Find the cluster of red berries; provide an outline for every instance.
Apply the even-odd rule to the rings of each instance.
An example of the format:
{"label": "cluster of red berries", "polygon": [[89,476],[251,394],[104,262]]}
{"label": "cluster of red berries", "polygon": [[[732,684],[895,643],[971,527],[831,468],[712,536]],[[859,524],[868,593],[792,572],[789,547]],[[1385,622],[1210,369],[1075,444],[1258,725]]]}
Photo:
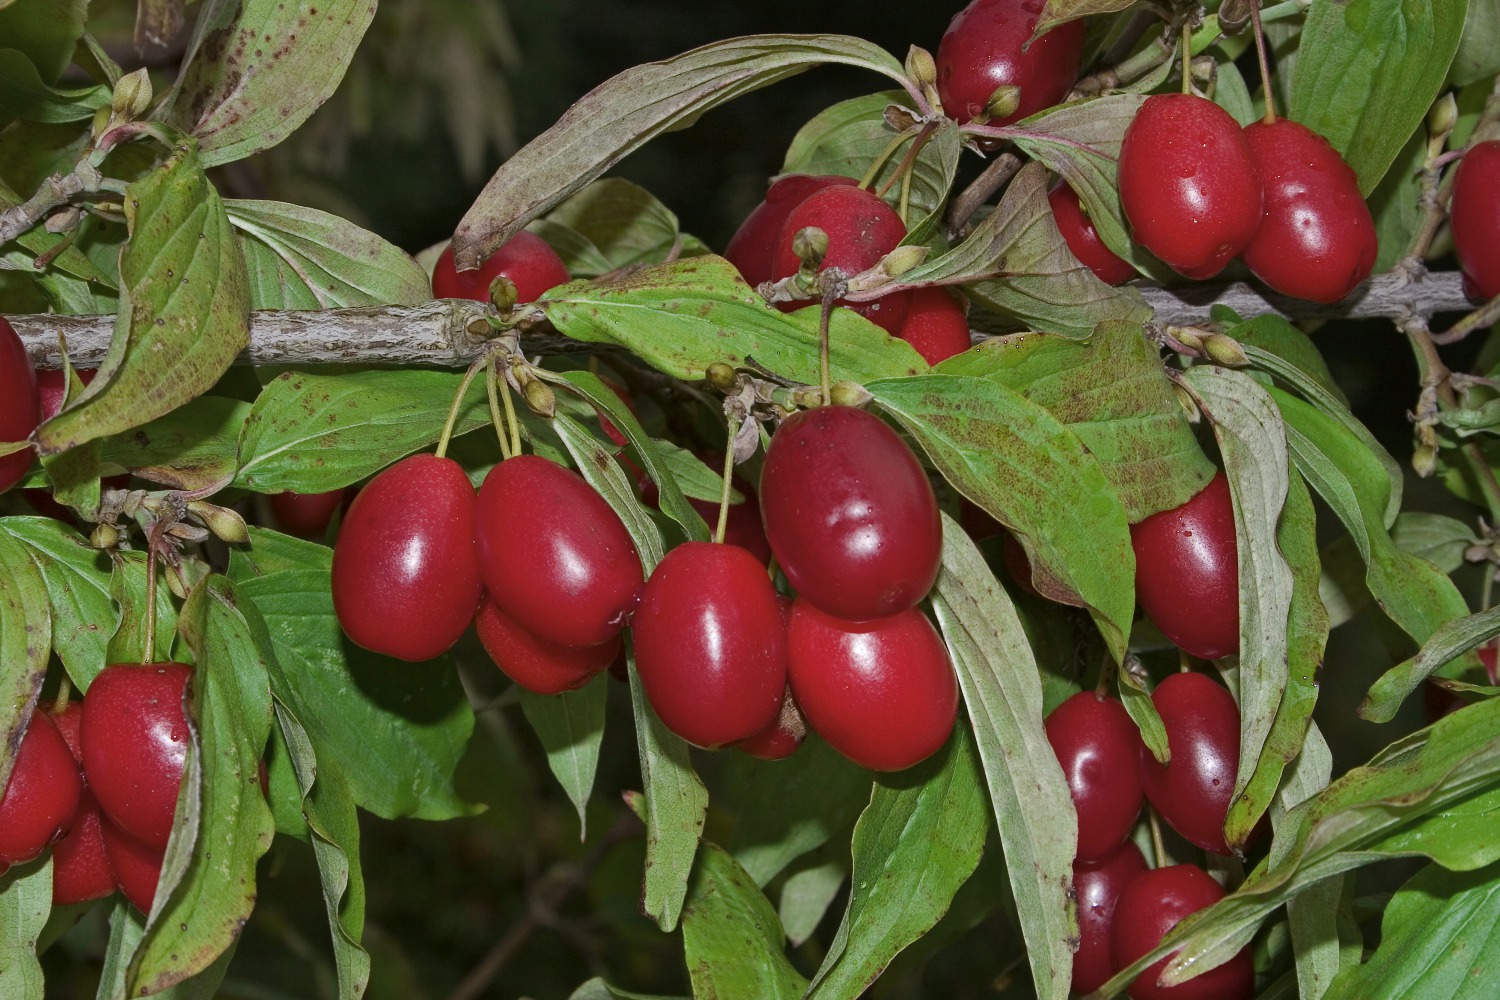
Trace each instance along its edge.
{"label": "cluster of red berries", "polygon": [[[1070,698],[1050,714],[1044,723],[1047,737],[1062,766],[1078,815],[1078,848],[1073,870],[1080,922],[1080,944],[1074,958],[1073,988],[1081,992],[1094,991],[1120,970],[1155,948],[1163,936],[1182,919],[1224,897],[1224,890],[1197,865],[1184,864],[1148,870],[1141,852],[1128,838],[1146,801],[1184,839],[1213,854],[1229,854],[1223,832],[1238,763],[1239,711],[1229,692],[1203,673],[1177,673],[1166,678],[1151,695],[1166,731],[1171,761],[1162,766],[1147,749],[1120,702],[1085,691]],[[1247,998],[1253,993],[1253,966],[1246,950],[1222,966],[1182,986],[1164,990],[1154,984],[1166,961],[1153,965],[1139,976],[1129,993],[1136,998]]]}
{"label": "cluster of red berries", "polygon": [[33,712],[0,803],[0,869],[33,859],[51,844],[53,855],[53,904],[68,905],[103,898],[118,889],[143,913],[150,910],[161,871],[183,773],[189,734],[182,703],[191,668],[178,663],[109,665],[93,679],[85,699],[72,699],[59,712],[44,704]]}

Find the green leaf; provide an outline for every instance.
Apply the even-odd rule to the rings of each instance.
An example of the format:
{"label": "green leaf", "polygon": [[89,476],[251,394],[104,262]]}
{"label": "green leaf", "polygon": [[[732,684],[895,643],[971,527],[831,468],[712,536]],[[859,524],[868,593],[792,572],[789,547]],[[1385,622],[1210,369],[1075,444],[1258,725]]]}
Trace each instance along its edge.
{"label": "green leaf", "polygon": [[775,911],[752,879],[727,852],[710,842],[703,845],[682,914],[682,930],[687,966],[695,997],[705,1000],[730,1000],[741,997],[754,997],[769,1000],[796,1000],[808,983],[793,967],[785,955],[785,936]]}
{"label": "green leaf", "polygon": [[251,404],[238,400],[214,396],[201,396],[129,433],[104,438],[100,456],[104,463],[117,465],[144,479],[178,490],[211,490],[232,481],[237,470],[236,449],[246,421],[251,412]]}
{"label": "green leaf", "polygon": [[[15,760],[14,748],[19,748],[23,733],[29,725],[44,679],[52,643],[52,622],[45,581],[29,550],[13,537],[0,534],[0,745],[8,749],[0,758],[0,789],[6,788]],[[10,527],[13,518],[0,519],[0,526]]]}
{"label": "green leaf", "polygon": [[51,123],[63,123],[90,119],[98,108],[110,106],[110,88],[101,85],[66,89],[54,88],[44,82],[35,64],[21,51],[11,48],[0,49],[0,110],[0,129],[18,119]]}
{"label": "green leaf", "polygon": [[1067,995],[1067,981],[1055,973],[1071,964],[1073,918],[1069,916],[1073,859],[1076,852],[1078,819],[1063,771],[1044,732],[1041,680],[1024,630],[1005,591],[957,523],[945,516],[942,568],[932,596],[933,608],[956,666],[1005,855],[1007,870],[1038,997],[1060,999]]}
{"label": "green leaf", "polygon": [[314,7],[269,0],[243,0],[232,19],[198,36],[192,55],[174,89],[171,120],[199,139],[206,167],[229,163],[278,144],[305,121],[333,93],[376,11],[373,0],[326,0]]}
{"label": "green leaf", "polygon": [[1453,573],[1466,563],[1465,553],[1468,548],[1480,541],[1471,525],[1458,519],[1437,514],[1407,510],[1398,516],[1391,530],[1391,536],[1398,547],[1431,563],[1447,574]]}
{"label": "green leaf", "polygon": [[376,235],[339,217],[319,210],[280,202],[231,200],[224,203],[231,223],[239,233],[249,278],[250,301],[252,309],[326,309],[357,306],[412,305],[432,298],[427,273],[405,252]]}
{"label": "green leaf", "polygon": [[1037,590],[1055,600],[1088,607],[1115,657],[1123,656],[1134,608],[1134,557],[1124,510],[1099,463],[1076,436],[1045,410],[995,382],[971,377],[933,374],[903,379],[877,380],[867,385],[877,401],[914,437],[950,484],[1012,530],[1027,552]]}
{"label": "green leaf", "polygon": [[248,579],[287,570],[328,569],[330,565],[330,548],[320,542],[299,538],[257,525],[250,525],[249,529],[251,541],[248,546],[240,545],[230,547],[228,576],[239,584]]}
{"label": "green leaf", "polygon": [[1139,323],[1150,318],[1151,311],[1135,289],[1109,287],[1073,256],[1055,222],[1046,194],[1046,170],[1029,164],[1011,181],[993,214],[1000,220],[993,237],[993,246],[1004,248],[995,265],[1005,276],[966,284],[965,289],[976,302],[1045,331],[1082,338],[1089,336],[1097,324],[1111,319]]}
{"label": "green leaf", "polygon": [[1383,915],[1380,945],[1365,963],[1351,968],[1334,982],[1326,996],[1331,1000],[1355,1000],[1369,996],[1443,997],[1458,1000],[1478,1000],[1500,994],[1500,970],[1489,958],[1500,939],[1500,865],[1469,872],[1450,872],[1436,865],[1429,865],[1406,883],[1391,900]]}
{"label": "green leaf", "polygon": [[1283,317],[1275,314],[1265,314],[1243,322],[1235,315],[1229,321],[1225,334],[1240,342],[1253,366],[1276,375],[1294,388],[1306,388],[1312,402],[1337,405],[1347,411],[1348,402],[1311,338]]}
{"label": "green leaf", "polygon": [[4,39],[7,48],[17,49],[33,63],[45,83],[55,83],[72,61],[75,48],[84,30],[88,14],[88,0],[13,0],[0,8],[0,39]]}
{"label": "green leaf", "polygon": [[333,608],[329,569],[331,549],[309,545],[318,552],[315,565],[235,580],[239,594],[253,603],[263,619],[272,645],[272,692],[307,728],[322,761],[336,766],[347,782],[357,804],[383,818],[446,819],[471,813],[453,787],[453,774],[473,729],[473,714],[453,670],[442,659],[419,668],[360,650],[344,637]]}
{"label": "green leaf", "polygon": [[245,617],[255,611],[244,608],[228,579],[211,575],[191,591],[179,623],[196,661],[188,688],[189,750],[172,831],[152,912],[127,977],[132,995],[145,995],[183,981],[207,968],[235,942],[256,900],[255,879],[257,861],[270,848],[275,826],[260,789],[256,770],[270,730],[272,712],[266,660]]}
{"label": "green leaf", "polygon": [[536,220],[529,228],[552,244],[555,239],[569,272],[575,278],[592,278],[620,268],[664,262],[674,250],[697,250],[702,246],[690,237],[683,238],[677,216],[647,190],[622,178],[605,178],[595,181],[557,206],[545,219]]}
{"label": "green leaf", "polygon": [[857,996],[876,979],[898,953],[929,930],[948,909],[956,892],[978,865],[988,827],[984,791],[967,727],[959,723],[944,750],[904,772],[877,775],[873,796],[856,825],[851,847],[853,860],[849,904],[839,930],[806,996],[810,998]]}
{"label": "green leaf", "polygon": [[1041,14],[1033,38],[1056,26],[1084,16],[1111,13],[1122,10],[1132,5],[1135,0],[1046,0],[1045,6]]}
{"label": "green leaf", "polygon": [[552,420],[552,424],[585,480],[594,488],[620,517],[635,545],[647,578],[663,556],[664,546],[659,529],[635,494],[633,487],[622,468],[587,430],[571,418],[559,412]]}
{"label": "green leaf", "polygon": [[[709,366],[719,361],[741,368],[754,363],[793,381],[815,385],[818,380],[818,309],[808,307],[788,316],[771,307],[743,282],[733,264],[713,255],[646,268],[608,285],[576,282],[554,288],[533,304],[564,335],[577,340],[620,345],[658,370],[681,379],[702,380]],[[928,367],[914,349],[848,309],[835,309],[830,322],[830,359],[833,380],[856,380],[913,373]]]}
{"label": "green leaf", "polygon": [[[107,663],[139,662],[146,647],[145,633],[148,560],[144,552],[115,550],[110,553],[113,569],[110,579],[110,595],[119,608],[119,626],[109,637],[107,650],[103,659],[92,667],[95,672]],[[170,650],[177,631],[178,614],[169,589],[159,579],[156,591],[156,633],[150,656],[153,661]],[[89,683],[95,674],[89,673]]]}
{"label": "green leaf", "polygon": [[688,744],[665,727],[649,704],[636,671],[633,650],[627,645],[627,661],[643,792],[626,792],[626,801],[646,825],[646,862],[641,910],[667,933],[676,927],[689,889],[689,879],[706,818],[709,794],[692,766]]}
{"label": "green leaf", "polygon": [[37,428],[36,439],[43,452],[53,452],[136,427],[174,410],[210,389],[248,343],[248,295],[244,265],[220,198],[206,178],[195,145],[189,139],[181,144],[163,166],[128,187],[124,203],[131,237],[121,254],[121,302],[110,346],[92,385],[69,407]]}
{"label": "green leaf", "polygon": [[1417,655],[1386,671],[1371,687],[1358,709],[1359,716],[1371,722],[1389,722],[1407,697],[1421,686],[1422,682],[1453,660],[1500,635],[1500,608],[1491,608],[1485,611],[1446,622],[1432,633]]}
{"label": "green leaf", "polygon": [[684,1000],[684,998],[656,996],[650,996],[616,988],[610,985],[601,978],[593,978],[582,984],[570,995],[569,1000]]}
{"label": "green leaf", "polygon": [[1288,115],[1328,139],[1355,171],[1363,195],[1372,192],[1410,135],[1420,126],[1444,82],[1462,36],[1467,0],[1432,0],[1423,4],[1400,0],[1313,0],[1303,26]]}
{"label": "green leaf", "polygon": [[783,883],[777,912],[790,943],[798,948],[813,935],[849,875],[849,865],[841,859],[831,859],[814,863],[790,873]]}
{"label": "green leaf", "polygon": [[[293,490],[306,493],[326,492],[349,485],[438,440],[463,376],[459,374],[419,370],[379,371],[329,375],[283,372],[262,390],[243,425],[233,485],[265,493]],[[491,423],[483,380],[475,379],[468,390],[453,433],[459,436]]]}
{"label": "green leaf", "polygon": [[1160,351],[1137,323],[1101,322],[1086,345],[1064,337],[1042,334],[985,342],[938,365],[937,373],[979,376],[998,382],[1048,410],[1078,436],[1098,461],[1118,495],[1130,523],[1182,504],[1206,487],[1215,470],[1198,445],[1162,366]]}
{"label": "green leaf", "polygon": [[[40,602],[43,610],[50,604],[51,641],[74,683],[83,691],[106,663],[107,642],[119,621],[119,612],[111,598],[111,574],[106,560],[73,529],[53,519],[42,517],[7,517],[0,520],[0,540],[13,539],[23,544],[45,584],[45,598]],[[18,667],[20,661],[8,654],[0,658],[9,667]],[[25,575],[15,578],[18,584],[26,579]]]}
{"label": "green leaf", "polygon": [[[1352,886],[1352,876],[1347,873],[1309,886],[1287,902],[1288,928],[1294,952],[1300,1000],[1319,1000],[1345,963],[1358,963],[1362,950],[1362,939],[1344,905],[1346,893]],[[1304,745],[1287,777],[1273,810],[1278,822],[1287,810],[1279,809],[1282,802],[1293,808],[1328,786],[1332,763],[1331,751],[1315,723],[1306,726]]]}
{"label": "green leaf", "polygon": [[[1421,222],[1422,210],[1420,202],[1421,174],[1427,156],[1427,136],[1420,130],[1411,136],[1398,154],[1392,166],[1367,199],[1376,230],[1378,251],[1373,270],[1377,274],[1390,271],[1406,252]],[[1482,0],[1471,0],[1471,5]]]}
{"label": "green leaf", "polygon": [[899,81],[905,76],[899,63],[884,50],[861,39],[838,35],[762,35],[741,37],[702,46],[666,60],[638,65],[614,76],[574,103],[554,125],[513,155],[497,170],[461,221],[453,239],[458,266],[475,267],[528,222],[589,184],[634,150],[661,133],[692,124],[703,113],[738,96],[819,65],[842,64],[869,69]]}
{"label": "green leaf", "polygon": [[[14,866],[0,876],[0,994],[12,1000],[43,1000],[45,984],[42,968],[36,953],[37,942],[52,910],[52,859],[50,853],[38,859]],[[0,774],[0,788],[7,779],[5,774]]]}
{"label": "green leaf", "polygon": [[1500,0],[1468,0],[1463,30],[1458,48],[1449,72],[1448,85],[1452,87],[1462,87],[1493,77],[1500,69],[1500,49],[1495,44],[1500,35]]}
{"label": "green leaf", "polygon": [[580,822],[580,840],[586,839],[586,812],[596,773],[605,724],[605,712],[609,678],[598,676],[582,688],[553,695],[539,695],[518,686],[522,710],[545,748],[549,767],[577,810]]}

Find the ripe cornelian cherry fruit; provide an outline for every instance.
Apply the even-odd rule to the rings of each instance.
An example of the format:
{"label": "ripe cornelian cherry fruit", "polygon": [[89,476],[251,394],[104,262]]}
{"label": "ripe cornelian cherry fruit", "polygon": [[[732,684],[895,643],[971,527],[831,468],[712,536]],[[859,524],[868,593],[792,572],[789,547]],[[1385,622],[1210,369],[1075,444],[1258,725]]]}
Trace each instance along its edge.
{"label": "ripe cornelian cherry fruit", "polygon": [[1077,78],[1084,53],[1085,29],[1083,20],[1074,20],[1053,29],[1031,42],[1044,0],[974,0],[951,20],[935,54],[938,91],[946,115],[964,123],[981,116],[998,86],[1019,87],[1019,104],[1013,113],[985,123],[999,127],[1010,124],[1064,100]]}
{"label": "ripe cornelian cherry fruit", "polygon": [[269,495],[267,500],[277,525],[287,534],[307,539],[322,539],[326,534],[335,512],[349,501],[349,490],[340,489],[326,492],[309,494],[287,491]]}
{"label": "ripe cornelian cherry fruit", "polygon": [[1139,735],[1135,725],[1119,702],[1085,690],[1068,698],[1044,720],[1046,736],[1063,769],[1078,815],[1078,862],[1096,861],[1114,852],[1123,843],[1138,818],[1144,799],[1137,768]]}
{"label": "ripe cornelian cherry fruit", "polygon": [[783,695],[781,707],[774,721],[760,732],[735,744],[736,749],[756,758],[771,761],[784,759],[795,753],[805,740],[808,729],[806,720],[798,707],[789,685]]}
{"label": "ripe cornelian cherry fruit", "polygon": [[333,552],[331,584],[336,615],[348,638],[365,649],[414,663],[442,655],[465,632],[478,607],[482,591],[476,544],[476,497],[467,475],[455,460],[419,453],[399,461],[376,475],[354,500],[344,520]]}
{"label": "ripe cornelian cherry fruit", "polygon": [[[54,369],[37,372],[36,377],[40,408],[40,421],[45,422],[60,412],[65,396],[64,372]],[[76,525],[76,519],[71,509],[55,500],[49,490],[41,488],[25,488],[21,492],[26,501],[38,514]],[[128,487],[130,478],[129,473],[104,477],[100,485],[105,488],[123,489]],[[91,384],[97,373],[96,369],[74,369],[84,386]]]}
{"label": "ripe cornelian cherry fruit", "polygon": [[496,605],[522,627],[542,639],[564,646],[596,646],[616,636],[637,604],[644,576],[637,550],[621,520],[605,500],[580,475],[536,455],[519,455],[499,463],[487,474],[478,498],[477,544],[485,588]]}
{"label": "ripe cornelian cherry fruit", "polygon": [[189,728],[184,713],[183,697],[192,669],[181,663],[164,662],[149,664],[114,664],[102,670],[91,683],[84,704],[80,730],[84,765],[90,788],[107,818],[126,834],[157,852],[164,850],[169,838],[188,748]]}
{"label": "ripe cornelian cherry fruit", "polygon": [[1079,994],[1095,991],[1119,970],[1112,960],[1111,933],[1114,913],[1119,897],[1131,880],[1147,870],[1144,858],[1137,846],[1127,841],[1109,855],[1093,863],[1076,862],[1072,868],[1079,923],[1079,946],[1073,957],[1072,989]]}
{"label": "ripe cornelian cherry fruit", "polygon": [[769,187],[764,199],[744,220],[726,247],[723,256],[734,264],[748,284],[756,286],[772,278],[772,256],[783,227],[790,213],[810,195],[826,187],[839,185],[857,186],[855,178],[839,175],[789,174],[776,179]]}
{"label": "ripe cornelian cherry fruit", "polygon": [[435,264],[432,280],[434,298],[463,298],[486,302],[490,301],[489,290],[494,279],[503,275],[516,285],[518,303],[532,302],[547,290],[571,280],[566,267],[559,256],[543,239],[523,229],[500,247],[476,269],[457,272],[451,245],[443,250]]}
{"label": "ripe cornelian cherry fruit", "polygon": [[936,579],[941,555],[941,527],[935,494],[918,460],[894,430],[869,411],[843,406],[825,406],[792,414],[778,427],[767,450],[761,475],[761,505],[767,538],[788,581],[801,598],[834,616],[855,621],[885,616],[913,607],[926,596]]}
{"label": "ripe cornelian cherry fruit", "polygon": [[[1131,879],[1120,894],[1114,909],[1111,937],[1111,950],[1115,968],[1122,969],[1155,948],[1172,928],[1186,917],[1224,898],[1226,893],[1212,877],[1194,864],[1181,864],[1144,872]],[[1254,993],[1254,968],[1248,946],[1221,965],[1175,987],[1157,986],[1157,979],[1167,966],[1170,956],[1147,967],[1129,988],[1129,995],[1136,1000],[1248,1000]]]}
{"label": "ripe cornelian cherry fruit", "polygon": [[1136,587],[1140,606],[1166,637],[1191,655],[1212,660],[1239,650],[1239,599],[1237,545],[1232,498],[1226,476],[1221,472],[1201,491],[1180,507],[1155,514],[1130,527],[1136,563]]}
{"label": "ripe cornelian cherry fruit", "polygon": [[1477,303],[1500,295],[1500,225],[1500,141],[1489,140],[1474,144],[1467,150],[1456,171],[1451,204],[1450,218],[1455,249],[1462,269],[1465,295]]}
{"label": "ripe cornelian cherry fruit", "polygon": [[482,601],[474,622],[478,637],[497,667],[508,677],[523,688],[538,694],[555,694],[581,687],[613,663],[621,648],[620,635],[595,646],[585,647],[564,646],[541,639],[522,628],[487,597]]}
{"label": "ripe cornelian cherry fruit", "polygon": [[1282,117],[1273,122],[1256,121],[1243,129],[1261,177],[1264,205],[1260,227],[1241,255],[1256,276],[1279,293],[1322,303],[1338,302],[1369,276],[1377,255],[1377,239],[1372,216],[1359,190],[1356,174],[1324,137],[1297,122]]}
{"label": "ripe cornelian cherry fruit", "polygon": [[666,727],[689,742],[705,748],[718,747],[759,734],[775,721],[787,683],[785,627],[777,597],[764,565],[740,546],[689,541],[670,550],[647,580],[631,625],[638,674],[648,699]]}
{"label": "ripe cornelian cherry fruit", "polygon": [[114,876],[115,884],[130,903],[143,913],[149,913],[160,877],[165,851],[144,845],[115,826],[107,817],[101,821],[100,831],[107,859]]}
{"label": "ripe cornelian cherry fruit", "polygon": [[1067,182],[1059,182],[1049,190],[1048,199],[1056,224],[1071,252],[1101,280],[1110,285],[1119,285],[1135,277],[1136,272],[1133,266],[1113,252],[1102,240],[1091,218],[1086,212],[1076,191]]}
{"label": "ripe cornelian cherry fruit", "polygon": [[880,771],[900,771],[921,761],[945,745],[956,719],[959,696],[957,681],[942,640],[923,612],[913,607],[884,618],[855,622],[833,617],[799,597],[794,603],[788,631],[789,677],[793,693],[809,725],[837,751],[861,766]]}
{"label": "ripe cornelian cherry fruit", "polygon": [[948,358],[968,350],[971,345],[970,329],[964,306],[943,287],[934,286],[914,290],[905,320],[899,331],[899,337],[912,345],[928,364],[935,365]]}
{"label": "ripe cornelian cherry fruit", "polygon": [[1165,821],[1183,837],[1203,849],[1225,855],[1230,854],[1223,828],[1231,802],[1239,755],[1240,715],[1231,693],[1203,673],[1176,673],[1164,679],[1151,695],[1166,732],[1171,761],[1163,767],[1141,742],[1138,753],[1140,783],[1148,800]]}
{"label": "ripe cornelian cherry fruit", "polygon": [[[14,329],[4,317],[0,317],[0,443],[24,441],[35,431],[40,421],[40,401],[35,373],[29,356]],[[35,455],[31,448],[23,449],[0,457],[0,492],[6,491],[25,475]]]}
{"label": "ripe cornelian cherry fruit", "polygon": [[1148,97],[1125,132],[1118,163],[1119,194],[1135,240],[1181,274],[1199,280],[1214,276],[1249,244],[1260,226],[1263,202],[1260,177],[1246,135],[1234,118],[1207,98],[1178,93]]}
{"label": "ripe cornelian cherry fruit", "polygon": [[78,766],[51,717],[44,711],[33,711],[13,764],[9,779],[0,796],[0,867],[31,860],[68,830],[77,811],[83,782]]}
{"label": "ripe cornelian cherry fruit", "polygon": [[[115,879],[106,859],[100,828],[101,812],[84,776],[84,786],[81,790],[77,809],[68,832],[53,845],[53,905],[70,905],[108,896],[116,890]],[[75,698],[60,712],[55,712],[49,704],[40,708],[55,724],[77,766],[82,767],[81,734],[82,702]]]}
{"label": "ripe cornelian cherry fruit", "polygon": [[[899,215],[878,196],[860,187],[836,185],[822,188],[806,198],[789,213],[778,237],[772,259],[772,279],[784,278],[798,272],[799,260],[794,249],[794,238],[805,227],[821,228],[828,236],[828,248],[818,271],[837,268],[847,277],[863,271],[878,263],[884,255],[895,249],[906,235],[906,228]],[[852,303],[835,299],[836,305],[846,305],[894,335],[898,334],[909,307],[910,291],[898,291],[867,302]],[[804,300],[777,304],[782,311],[791,312],[809,305]]]}

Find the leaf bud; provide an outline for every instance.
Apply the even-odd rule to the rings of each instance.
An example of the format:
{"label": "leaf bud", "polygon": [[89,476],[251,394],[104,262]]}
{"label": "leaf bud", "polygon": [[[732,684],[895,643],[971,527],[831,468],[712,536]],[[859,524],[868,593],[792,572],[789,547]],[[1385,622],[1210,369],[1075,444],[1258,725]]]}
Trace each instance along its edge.
{"label": "leaf bud", "polygon": [[912,45],[908,52],[905,63],[905,69],[907,76],[920,85],[927,86],[935,86],[937,82],[937,71],[935,61],[931,53],[920,46]]}
{"label": "leaf bud", "polygon": [[508,277],[504,275],[498,275],[492,281],[488,290],[489,301],[499,312],[506,313],[513,309],[517,302],[518,292],[515,283]]}
{"label": "leaf bud", "polygon": [[1243,350],[1236,340],[1222,334],[1212,333],[1203,339],[1203,349],[1212,360],[1223,366],[1235,367],[1247,365],[1248,360]]}
{"label": "leaf bud", "polygon": [[195,500],[188,503],[187,510],[203,523],[215,536],[228,543],[246,543],[250,541],[245,521],[239,513],[231,509],[201,500]]}
{"label": "leaf bud", "polygon": [[153,97],[153,91],[147,70],[143,68],[121,77],[114,86],[111,99],[111,111],[114,118],[121,120],[134,120],[143,116],[150,107]]}
{"label": "leaf bud", "polygon": [[103,550],[115,547],[120,542],[120,532],[115,525],[107,523],[98,523],[90,534],[90,544],[95,548]]}
{"label": "leaf bud", "polygon": [[1235,35],[1241,33],[1250,22],[1253,5],[1257,4],[1259,0],[1223,0],[1218,12],[1218,20],[1219,26],[1227,35]]}
{"label": "leaf bud", "polygon": [[1198,423],[1201,418],[1201,412],[1193,396],[1182,386],[1174,382],[1172,386],[1176,401],[1190,423]]}
{"label": "leaf bud", "polygon": [[555,394],[552,389],[540,380],[532,379],[523,383],[523,396],[529,408],[538,415],[549,418],[555,416],[556,406]]}
{"label": "leaf bud", "polygon": [[833,382],[830,387],[829,400],[832,405],[855,407],[864,407],[873,401],[874,397],[864,386],[856,382],[848,381]]}
{"label": "leaf bud", "polygon": [[91,136],[94,141],[98,141],[111,124],[112,117],[110,108],[100,107],[94,114],[91,125]]}
{"label": "leaf bud", "polygon": [[793,250],[801,264],[801,269],[807,272],[815,272],[828,252],[829,238],[825,231],[817,227],[809,226],[799,230],[793,237]]}
{"label": "leaf bud", "polygon": [[1456,100],[1451,91],[1442,95],[1433,105],[1428,114],[1428,128],[1431,136],[1447,136],[1455,127],[1458,115]]}
{"label": "leaf bud", "polygon": [[1412,463],[1413,471],[1421,478],[1428,478],[1436,471],[1437,459],[1436,449],[1430,444],[1422,443],[1417,445],[1413,452]]}
{"label": "leaf bud", "polygon": [[923,263],[929,252],[928,246],[914,245],[899,246],[883,257],[880,266],[883,272],[892,277],[898,277]]}
{"label": "leaf bud", "polygon": [[1020,105],[1021,87],[1011,84],[1006,84],[996,88],[987,102],[984,111],[985,120],[1001,119],[1014,115]]}
{"label": "leaf bud", "polygon": [[737,375],[734,368],[725,362],[715,362],[708,367],[706,374],[706,378],[709,384],[718,391],[727,394],[734,390],[738,380]]}
{"label": "leaf bud", "polygon": [[69,232],[77,229],[82,219],[82,211],[76,206],[68,205],[50,214],[44,222],[44,228],[48,233],[59,234]]}

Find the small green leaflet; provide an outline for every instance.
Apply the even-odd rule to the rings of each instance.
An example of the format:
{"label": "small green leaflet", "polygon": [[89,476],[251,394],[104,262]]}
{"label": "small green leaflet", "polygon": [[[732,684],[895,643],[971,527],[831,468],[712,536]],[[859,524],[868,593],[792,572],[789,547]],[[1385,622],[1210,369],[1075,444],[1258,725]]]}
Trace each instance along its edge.
{"label": "small green leaflet", "polygon": [[537,694],[523,688],[519,689],[522,710],[545,748],[549,767],[577,810],[580,823],[580,840],[587,839],[586,811],[599,761],[599,751],[603,736],[609,678],[600,674],[580,689],[552,695]]}
{"label": "small green leaflet", "polygon": [[0,790],[7,785],[16,758],[9,748],[19,747],[23,732],[29,725],[44,679],[51,647],[52,622],[46,587],[39,569],[25,546],[12,537],[0,533],[0,746],[8,749],[0,758]]}
{"label": "small green leaflet", "polygon": [[702,846],[682,914],[682,930],[686,961],[695,997],[705,1000],[730,1000],[741,997],[762,1000],[797,1000],[807,983],[785,956],[785,936],[776,912],[757,886],[727,851],[708,841]]}
{"label": "small green leaflet", "polygon": [[677,216],[646,189],[621,178],[603,178],[590,184],[556,207],[545,219],[538,219],[527,227],[556,248],[574,278],[592,278],[620,268],[665,262],[676,251],[678,256],[691,256],[705,250],[698,241],[681,233]]}
{"label": "small green leaflet", "polygon": [[[51,642],[74,683],[83,691],[106,662],[106,646],[120,620],[120,613],[111,597],[111,572],[109,562],[75,530],[49,517],[6,517],[0,520],[0,542],[11,538],[24,545],[47,588],[39,606],[44,613],[50,604]],[[19,663],[8,654],[0,659],[5,668],[15,668]],[[18,585],[24,577],[11,577]]]}
{"label": "small green leaflet", "polygon": [[[30,862],[16,865],[0,876],[0,994],[11,1000],[43,1000],[45,983],[41,966],[36,954],[37,941],[52,909],[52,857],[49,853]],[[8,774],[0,774],[0,788],[8,778]]]}
{"label": "small green leaflet", "polygon": [[1372,686],[1357,711],[1360,717],[1373,722],[1388,722],[1394,717],[1401,704],[1429,677],[1449,662],[1500,634],[1500,608],[1491,608],[1482,612],[1447,622],[1433,632],[1418,654],[1385,672]]}

